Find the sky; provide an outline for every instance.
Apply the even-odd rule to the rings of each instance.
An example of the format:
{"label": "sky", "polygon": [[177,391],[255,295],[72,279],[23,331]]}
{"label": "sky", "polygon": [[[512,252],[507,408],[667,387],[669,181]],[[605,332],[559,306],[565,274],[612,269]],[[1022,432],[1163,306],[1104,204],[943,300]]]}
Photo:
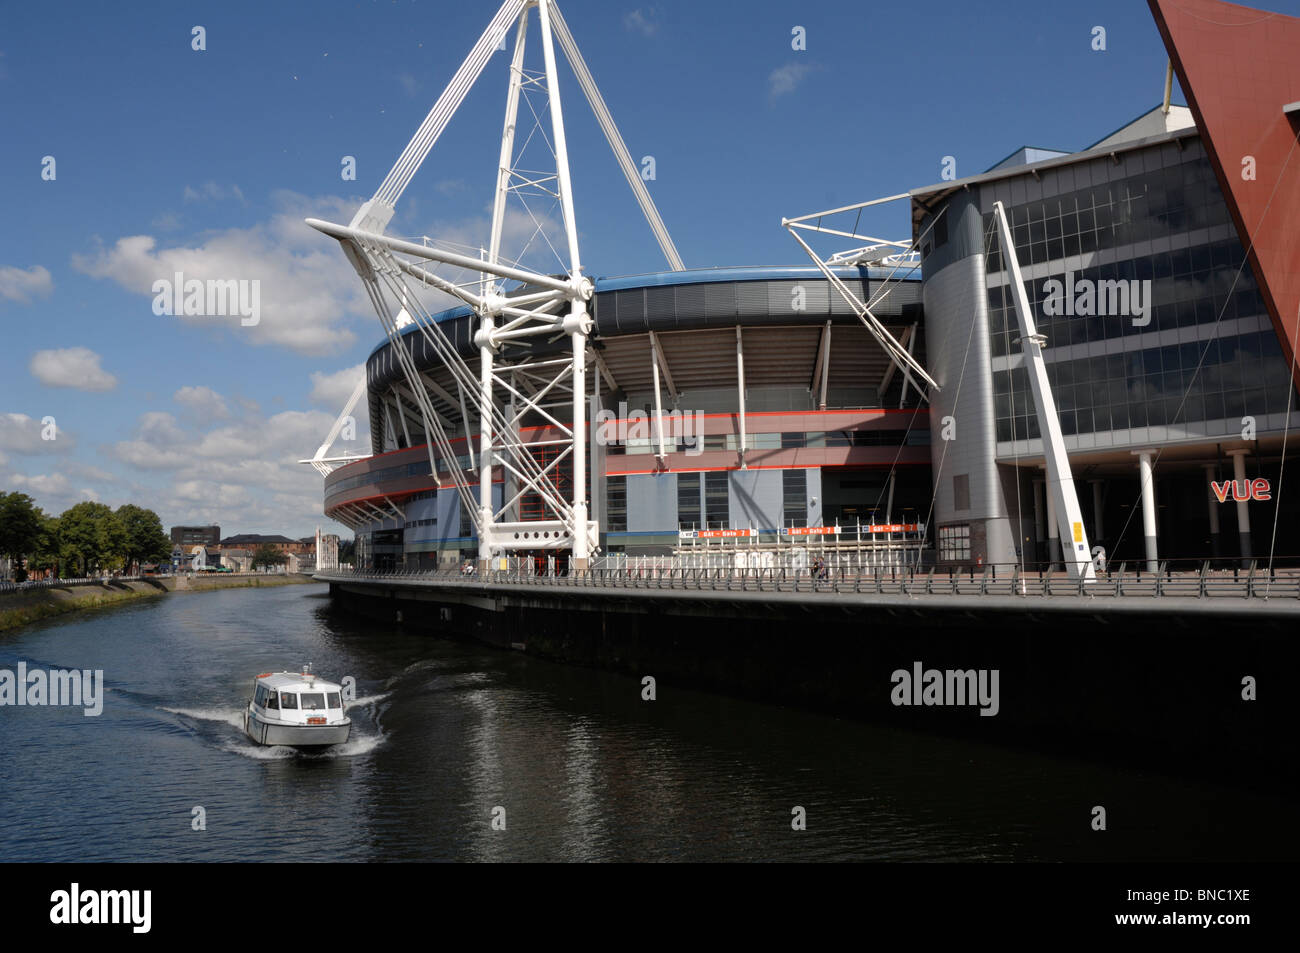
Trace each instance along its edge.
{"label": "sky", "polygon": [[[6,3],[0,4],[0,198],[12,225],[0,233],[0,491],[25,491],[52,514],[85,499],[150,506],[167,525],[219,523],[224,534],[347,532],[321,515],[322,478],[305,464],[329,430],[383,332],[337,242],[302,224],[309,215],[345,223],[375,190],[497,8],[495,4],[422,0]],[[1068,5],[1031,0],[894,4],[756,0],[742,6],[726,0],[646,3],[566,0],[560,6],[636,162],[653,156],[654,178],[646,183],[687,267],[807,264],[780,218],[899,193],[939,181],[946,156],[960,177],[984,171],[1022,145],[1073,151],[1088,146],[1160,102],[1167,57],[1146,3],[1123,0]],[[510,54],[497,52],[400,200],[388,233],[478,245],[487,239]],[[667,266],[566,64],[560,78],[583,262],[593,277],[660,271]],[[154,282],[179,272],[188,278],[259,282],[258,318],[155,314]],[[880,237],[910,240],[906,202],[865,214],[860,228]],[[506,253],[515,257],[535,232],[527,211],[516,208],[508,219]],[[560,270],[544,241],[533,237],[523,261],[546,270]],[[370,441],[362,411],[355,440],[334,447],[366,452]],[[540,204],[530,210],[554,237],[559,213]],[[1270,10],[1300,16],[1300,0],[1272,0]],[[345,156],[355,158],[355,179],[344,179]],[[533,116],[524,110],[519,134],[531,132]],[[1094,49],[1097,26],[1105,29],[1105,50]],[[529,51],[539,50],[534,16]]]}

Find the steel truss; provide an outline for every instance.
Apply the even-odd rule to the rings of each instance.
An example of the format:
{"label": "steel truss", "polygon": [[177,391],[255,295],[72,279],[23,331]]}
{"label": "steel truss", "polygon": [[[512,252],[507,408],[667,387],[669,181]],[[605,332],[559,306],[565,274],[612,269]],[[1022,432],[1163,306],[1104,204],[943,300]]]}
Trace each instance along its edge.
{"label": "steel truss", "polygon": [[[893,364],[903,371],[909,383],[913,373],[937,392],[940,388],[910,352],[909,347],[897,340],[871,310],[889,291],[884,291],[870,302],[863,302],[832,269],[845,266],[863,267],[870,266],[893,268],[893,272],[915,268],[920,261],[916,242],[906,243],[876,238],[858,233],[856,223],[852,230],[835,229],[823,225],[821,219],[907,198],[909,194],[902,194],[782,220],[782,224],[835,290],[855,312],[860,320],[881,346]],[[798,232],[813,232],[866,243],[823,259]]]}
{"label": "steel truss", "polygon": [[[309,225],[338,240],[363,282],[405,378],[398,418],[405,429],[408,404],[422,422],[435,481],[440,457],[478,532],[480,565],[506,551],[544,548],[571,549],[576,569],[585,569],[598,540],[598,524],[588,518],[586,379],[592,281],[583,275],[554,45],[560,45],[671,268],[684,266],[554,0],[505,0],[379,188],[346,226],[308,218]],[[515,34],[488,246],[477,257],[385,235],[399,199],[496,50],[501,49],[512,26]],[[436,410],[430,393],[449,401],[450,394],[420,373],[406,338],[419,334],[456,383],[466,437],[470,437],[468,403],[477,411],[479,434],[477,464],[468,475],[458,462],[443,418]],[[542,274],[503,259],[501,247],[509,199],[522,203],[536,226],[529,244],[540,234],[558,258],[563,275]],[[478,368],[472,369],[438,325],[419,293],[433,289],[470,305],[480,321],[473,340],[479,351]],[[526,102],[554,162],[554,172],[523,168],[520,162],[533,134],[516,149],[520,101]],[[527,203],[531,196],[554,201],[563,213],[562,256]],[[558,438],[524,442],[515,423],[520,413],[537,414]],[[536,9],[544,68],[524,68],[530,13]],[[525,496],[541,499],[548,519],[523,521],[505,519]],[[550,343],[568,337],[569,355],[554,360],[531,357],[534,338]],[[480,275],[474,283],[456,284],[434,273],[425,263],[461,268]],[[501,507],[493,508],[491,486],[498,466],[506,480]],[[562,494],[555,480],[562,463],[572,467],[572,494]],[[544,96],[550,115],[549,138],[534,104],[529,95]],[[560,447],[543,465],[536,452],[545,447]],[[312,462],[322,468],[330,439]],[[361,520],[366,507],[355,507],[346,515]],[[507,291],[504,282],[520,283]]]}

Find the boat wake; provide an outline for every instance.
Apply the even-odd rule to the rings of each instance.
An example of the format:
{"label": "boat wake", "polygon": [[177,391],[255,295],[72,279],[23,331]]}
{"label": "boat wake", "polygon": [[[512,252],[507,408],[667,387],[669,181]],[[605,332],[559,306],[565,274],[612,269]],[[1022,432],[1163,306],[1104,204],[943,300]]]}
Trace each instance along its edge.
{"label": "boat wake", "polygon": [[383,736],[358,736],[355,731],[346,743],[333,746],[320,751],[305,751],[285,746],[260,746],[247,741],[234,741],[221,745],[221,750],[255,760],[272,761],[296,759],[301,760],[336,760],[363,756],[377,749],[383,742]]}
{"label": "boat wake", "polygon": [[379,694],[368,696],[364,696],[345,703],[345,710],[350,710],[357,707],[362,707],[371,706],[390,697],[391,692],[384,692]]}
{"label": "boat wake", "polygon": [[161,710],[195,720],[224,723],[242,731],[243,727],[242,718],[242,708],[224,709],[220,708],[200,709],[189,709],[162,707]]}

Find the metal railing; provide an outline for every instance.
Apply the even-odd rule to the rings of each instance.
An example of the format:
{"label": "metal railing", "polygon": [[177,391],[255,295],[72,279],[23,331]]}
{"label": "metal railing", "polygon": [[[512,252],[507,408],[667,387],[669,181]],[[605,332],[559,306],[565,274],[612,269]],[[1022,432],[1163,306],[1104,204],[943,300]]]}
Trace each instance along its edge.
{"label": "metal railing", "polygon": [[0,594],[27,592],[41,589],[60,588],[75,585],[118,583],[184,577],[203,579],[212,578],[219,579],[239,577],[260,577],[289,574],[284,570],[271,571],[211,572],[187,571],[180,572],[154,573],[142,575],[119,575],[31,580],[18,583],[0,580]]}
{"label": "metal railing", "polygon": [[140,581],[147,579],[158,578],[161,574],[146,576],[108,576],[42,579],[38,580],[29,580],[22,582],[0,582],[0,593],[23,592],[43,589],[67,587],[71,585],[88,584],[98,584],[118,582]]}
{"label": "metal railing", "polygon": [[672,557],[645,557],[618,567],[598,564],[584,572],[557,571],[552,560],[540,574],[531,560],[510,558],[505,567],[487,573],[437,570],[358,570],[322,572],[319,577],[383,581],[419,581],[483,584],[519,584],[570,588],[648,590],[877,594],[920,596],[993,596],[1033,598],[1070,597],[1112,598],[1300,599],[1300,568],[1265,570],[1253,562],[1246,567],[1214,568],[1210,562],[1174,565],[1160,563],[1156,572],[1124,565],[1098,573],[1094,581],[1072,579],[1064,571],[1024,570],[1017,564],[987,565],[979,568],[923,567],[805,570],[777,568],[687,567],[670,565]]}

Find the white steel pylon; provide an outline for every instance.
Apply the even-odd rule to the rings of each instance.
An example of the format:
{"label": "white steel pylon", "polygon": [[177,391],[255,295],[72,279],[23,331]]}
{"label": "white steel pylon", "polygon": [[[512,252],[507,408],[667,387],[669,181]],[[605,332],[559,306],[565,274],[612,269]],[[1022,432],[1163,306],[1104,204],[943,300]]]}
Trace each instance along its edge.
{"label": "white steel pylon", "polygon": [[[424,427],[431,469],[437,475],[437,457],[447,463],[464,507],[472,514],[478,532],[480,567],[503,551],[544,548],[571,549],[575,568],[584,569],[598,539],[598,527],[587,512],[585,376],[593,283],[583,274],[553,38],[557,39],[672,269],[684,267],[554,0],[505,0],[383,182],[347,227],[310,218],[307,224],[335,238],[362,279],[419,410]],[[477,258],[385,235],[400,197],[497,49],[503,49],[512,25],[515,35],[488,247]],[[422,375],[393,313],[397,302],[451,375],[461,394],[475,404],[479,420],[477,494],[459,463]],[[505,260],[501,251],[508,199],[540,195],[554,200],[563,215],[563,255],[553,247],[563,274],[545,274]],[[420,300],[419,291],[430,287],[469,304],[480,319],[474,342],[479,350],[478,369],[472,370]],[[522,168],[515,145],[519,106],[529,93],[543,95],[550,113],[549,139],[538,111],[528,104],[554,160],[554,173]],[[561,439],[525,443],[518,437],[514,413],[498,405],[497,392],[560,433]],[[560,359],[533,359],[528,347],[538,335],[552,341],[567,335],[572,353]],[[525,494],[541,501],[548,519],[506,522],[502,518]],[[544,68],[530,71],[524,65],[531,10],[536,10]],[[454,266],[478,274],[475,281],[460,285],[434,274],[422,262]],[[514,480],[519,490],[494,508],[492,485],[497,466]],[[567,498],[556,485],[559,464],[567,459],[572,467],[572,493]],[[544,447],[558,447],[544,467],[535,454]],[[567,421],[561,407],[567,403],[572,411]],[[504,281],[520,283],[507,291]],[[538,231],[543,227],[529,208]]]}
{"label": "white steel pylon", "polygon": [[1064,563],[1072,578],[1095,583],[1096,574],[1063,436],[1042,354],[1045,337],[1037,332],[1014,244],[1003,206],[1000,201],[994,203],[993,208],[1001,248],[1007,265],[1011,294],[1019,324],[1022,355],[1034,400],[1046,462],[1048,492],[1051,496],[1060,534]]}

